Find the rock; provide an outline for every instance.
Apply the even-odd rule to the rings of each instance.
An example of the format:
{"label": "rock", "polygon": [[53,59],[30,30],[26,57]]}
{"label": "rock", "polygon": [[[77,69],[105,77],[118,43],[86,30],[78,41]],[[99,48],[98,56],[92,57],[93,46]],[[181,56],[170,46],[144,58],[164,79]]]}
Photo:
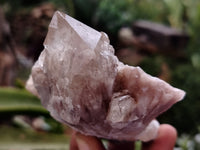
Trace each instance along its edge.
{"label": "rock", "polygon": [[32,122],[32,127],[37,130],[40,131],[49,131],[51,128],[49,124],[45,122],[45,121],[43,117],[36,117],[38,118],[34,118]]}
{"label": "rock", "polygon": [[54,15],[49,27],[49,30],[44,45],[45,48],[41,54],[38,60],[32,68],[32,74],[33,83],[44,107],[49,110],[52,116],[57,120],[68,125],[84,134],[109,139],[130,141],[131,140],[138,140],[148,141],[156,137],[159,124],[154,119],[184,97],[185,92],[171,86],[167,83],[159,79],[146,74],[141,68],[128,66],[120,62],[114,54],[114,49],[109,43],[109,39],[105,33],[97,31],[85,25],[69,16],[57,11]]}
{"label": "rock", "polygon": [[133,33],[135,41],[134,40],[134,45],[138,47],[137,48],[145,50],[151,52],[158,52],[166,54],[170,54],[174,57],[175,55],[176,57],[179,56],[180,57],[182,55],[181,52],[186,47],[188,43],[190,38],[188,34],[185,32],[178,29],[163,25],[158,23],[143,20],[139,20],[135,22],[134,22],[132,26]]}
{"label": "rock", "polygon": [[30,124],[30,118],[26,117],[28,116],[20,115],[15,115],[12,120],[14,124],[15,125],[21,128],[32,130],[32,128]]}

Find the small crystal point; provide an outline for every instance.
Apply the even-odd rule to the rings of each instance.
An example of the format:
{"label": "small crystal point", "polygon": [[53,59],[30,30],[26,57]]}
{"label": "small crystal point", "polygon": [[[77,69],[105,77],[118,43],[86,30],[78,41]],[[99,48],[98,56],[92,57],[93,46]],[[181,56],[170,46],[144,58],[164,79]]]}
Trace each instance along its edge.
{"label": "small crystal point", "polygon": [[[171,86],[167,83],[159,79],[146,74],[141,68],[128,66],[120,62],[114,54],[114,49],[109,43],[109,39],[105,33],[97,31],[89,27],[67,15],[57,11],[54,15],[49,27],[49,30],[44,44],[45,48],[41,54],[38,60],[32,68],[32,75],[33,82],[29,82],[28,86],[32,86],[36,88],[38,94],[44,107],[49,110],[52,116],[57,120],[68,125],[77,130],[85,134],[109,139],[120,140],[138,140],[149,141],[156,137],[159,124],[154,119],[163,112],[170,108],[173,104],[181,100],[184,96],[185,92]],[[33,88],[27,88],[33,90]]]}
{"label": "small crystal point", "polygon": [[[101,36],[101,33],[82,23],[69,16],[64,14],[64,13],[57,11],[56,11],[49,26],[49,28],[53,28],[48,32],[57,30],[57,32],[53,32],[52,36],[50,37],[55,38],[56,38],[57,34],[56,36],[57,33],[63,35],[61,36],[64,36],[59,38],[63,38],[62,41],[71,42],[66,40],[75,40],[79,38],[80,38],[82,43],[83,42],[89,47],[87,48],[93,49],[95,48]],[[73,39],[67,37],[69,37],[68,35],[69,33],[73,35],[70,36],[75,38]],[[48,46],[48,43],[44,43],[47,44]],[[77,42],[76,40],[75,42]]]}

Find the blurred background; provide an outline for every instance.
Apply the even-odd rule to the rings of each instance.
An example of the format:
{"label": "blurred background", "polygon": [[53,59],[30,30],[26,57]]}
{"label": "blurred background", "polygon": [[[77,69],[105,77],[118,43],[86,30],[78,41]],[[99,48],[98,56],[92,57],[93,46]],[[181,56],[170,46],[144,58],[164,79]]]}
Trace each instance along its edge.
{"label": "blurred background", "polygon": [[41,149],[68,149],[71,131],[68,127],[57,122],[49,116],[49,114],[41,105],[39,99],[26,91],[24,87],[32,66],[43,49],[43,42],[47,33],[48,27],[53,14],[57,10],[62,11],[86,24],[91,27],[107,33],[118,57],[124,63],[135,66],[141,66],[143,70],[152,75],[156,76],[181,89],[185,90],[187,94],[183,101],[176,104],[169,110],[163,114],[158,118],[161,123],[168,123],[176,127],[179,136],[175,150],[200,150],[200,67],[200,4],[199,0],[125,0],[121,1],[113,0],[62,0],[58,1],[54,0],[36,0],[32,1],[22,0],[1,0],[0,3],[0,135],[0,149],[24,150]]}

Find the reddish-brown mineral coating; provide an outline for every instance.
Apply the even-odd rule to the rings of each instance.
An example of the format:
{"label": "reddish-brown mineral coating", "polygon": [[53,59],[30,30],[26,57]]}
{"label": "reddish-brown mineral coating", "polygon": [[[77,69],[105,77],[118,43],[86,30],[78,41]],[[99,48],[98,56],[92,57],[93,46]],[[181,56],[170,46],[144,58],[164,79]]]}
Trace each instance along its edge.
{"label": "reddish-brown mineral coating", "polygon": [[41,54],[38,60],[32,69],[32,73],[33,83],[44,107],[48,109],[53,117],[57,120],[68,125],[77,130],[85,134],[109,139],[122,140],[134,140],[138,139],[146,141],[156,138],[159,125],[155,118],[160,114],[165,111],[178,101],[184,97],[185,92],[171,86],[167,83],[159,79],[146,74],[141,68],[128,66],[120,63],[114,54],[114,50],[109,43],[109,39],[105,33],[101,33],[60,12],[56,12],[50,24],[48,33],[44,45],[45,49]]}

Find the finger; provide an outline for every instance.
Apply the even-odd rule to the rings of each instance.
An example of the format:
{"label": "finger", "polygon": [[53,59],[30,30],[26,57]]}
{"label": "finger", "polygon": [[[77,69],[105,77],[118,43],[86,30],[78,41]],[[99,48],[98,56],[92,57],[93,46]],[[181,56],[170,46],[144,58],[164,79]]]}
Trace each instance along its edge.
{"label": "finger", "polygon": [[177,132],[175,128],[170,125],[166,124],[164,124],[160,126],[158,133],[158,137],[153,141],[149,143],[143,145],[143,150],[162,150],[160,149],[165,150],[173,150],[173,148],[174,148],[177,137]]}
{"label": "finger", "polygon": [[101,141],[101,140],[98,139],[98,138],[90,136],[88,136],[78,133],[76,133],[76,140],[79,150],[105,150],[105,149]]}
{"label": "finger", "polygon": [[71,135],[70,146],[70,150],[79,150],[78,147],[76,140],[75,134],[77,133],[74,131],[73,131]]}
{"label": "finger", "polygon": [[134,150],[134,142],[127,142],[113,141],[109,141],[108,146],[108,150]]}

